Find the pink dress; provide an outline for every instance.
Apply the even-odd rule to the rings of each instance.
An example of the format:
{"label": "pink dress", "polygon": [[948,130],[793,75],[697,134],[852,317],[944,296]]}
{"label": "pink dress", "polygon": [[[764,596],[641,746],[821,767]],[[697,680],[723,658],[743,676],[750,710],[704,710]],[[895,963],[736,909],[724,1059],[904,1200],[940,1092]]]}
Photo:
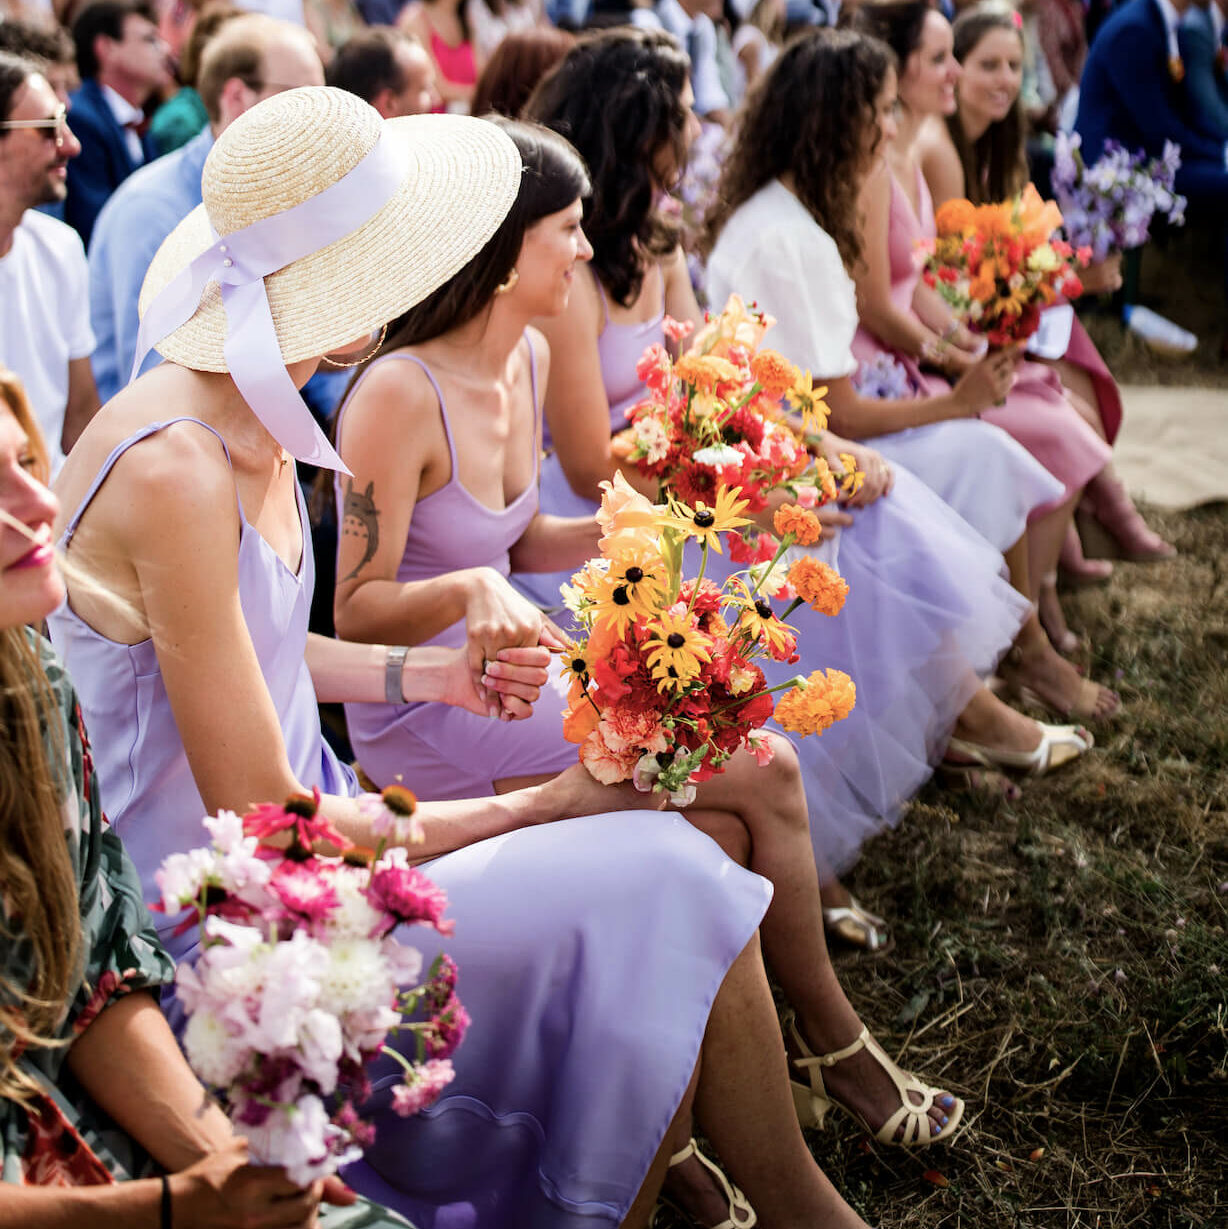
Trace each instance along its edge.
{"label": "pink dress", "polygon": [[[1013,437],[1064,486],[1061,503],[1076,493],[1109,462],[1110,448],[1082,418],[1065,397],[1056,374],[1042,363],[1022,362],[1005,405],[984,410],[978,417],[999,427]],[[888,243],[893,301],[900,310],[909,311],[920,274],[915,257],[919,241],[935,236],[932,198],[920,171],[917,175],[920,218],[893,176]],[[921,395],[939,395],[950,390],[950,384],[940,376],[922,372],[914,359],[884,346],[865,326],[859,327],[852,344],[853,355],[864,365],[884,350],[902,364]],[[929,467],[909,448],[899,452],[891,435],[874,439],[874,447],[911,468],[923,481],[931,481]],[[1033,516],[1048,511],[1052,504],[1034,510]]]}

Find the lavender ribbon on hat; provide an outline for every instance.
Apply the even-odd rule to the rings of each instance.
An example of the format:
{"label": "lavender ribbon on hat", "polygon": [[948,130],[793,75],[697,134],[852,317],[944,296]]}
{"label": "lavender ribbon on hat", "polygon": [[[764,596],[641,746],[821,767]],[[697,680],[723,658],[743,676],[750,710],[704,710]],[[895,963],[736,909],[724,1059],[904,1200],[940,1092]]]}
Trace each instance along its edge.
{"label": "lavender ribbon on hat", "polygon": [[253,412],[279,444],[300,461],[350,474],[312,415],[287,372],[267,296],[264,277],[353,233],[383,208],[403,185],[408,167],[408,150],[383,134],[368,154],[341,179],[301,203],[221,237],[214,232],[214,242],[166,285],[150,303],[140,323],[131,382],[149,351],[193,316],[210,281],[219,283],[227,327],[223,352],[231,378]]}

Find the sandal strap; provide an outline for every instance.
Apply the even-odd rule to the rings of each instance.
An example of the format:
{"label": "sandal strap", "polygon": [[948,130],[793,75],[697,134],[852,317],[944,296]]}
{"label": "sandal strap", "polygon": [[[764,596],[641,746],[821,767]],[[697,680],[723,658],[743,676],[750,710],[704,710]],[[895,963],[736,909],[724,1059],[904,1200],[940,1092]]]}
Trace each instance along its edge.
{"label": "sandal strap", "polygon": [[698,1151],[696,1140],[692,1137],[684,1148],[680,1150],[671,1156],[668,1163],[669,1167],[677,1166],[685,1161]]}
{"label": "sandal strap", "polygon": [[742,1191],[731,1183],[721,1168],[698,1148],[696,1140],[692,1137],[684,1148],[670,1157],[669,1166],[679,1164],[693,1156],[717,1181],[724,1195],[730,1216],[715,1229],[752,1229],[757,1223],[757,1215]]}

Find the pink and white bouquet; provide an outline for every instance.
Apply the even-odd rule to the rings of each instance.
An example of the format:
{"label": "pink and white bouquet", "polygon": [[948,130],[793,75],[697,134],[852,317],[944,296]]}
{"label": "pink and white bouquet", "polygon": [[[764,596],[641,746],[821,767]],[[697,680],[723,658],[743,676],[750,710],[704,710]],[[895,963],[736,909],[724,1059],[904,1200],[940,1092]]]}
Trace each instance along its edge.
{"label": "pink and white bouquet", "polygon": [[[423,924],[444,935],[452,933],[445,894],[413,866],[400,844],[387,848],[389,838],[419,840],[410,791],[395,786],[361,801],[381,842],[375,853],[357,850],[318,812],[319,794],[291,797],[283,806],[262,805],[244,817],[224,811],[203,821],[212,839],[208,846],[168,857],[157,874],[163,913],[192,909],[180,929],[200,923],[201,949],[198,960],[179,964],[175,983],[188,1020],[182,1040],[189,1062],[249,1141],[254,1158],[281,1167],[302,1187],[357,1159],[375,1134],[358,1109],[371,1093],[365,1065],[381,1052],[398,1059],[406,1073],[393,1092],[393,1110],[406,1117],[434,1101],[453,1076],[450,1056],[462,1038],[469,1019],[455,992],[456,966],[445,954],[435,960],[424,981],[422,955],[392,936],[398,925]],[[385,1045],[391,1033],[411,1034],[414,1044],[394,1049]],[[323,843],[342,851],[340,856],[322,857],[314,851]],[[289,842],[281,848],[266,843],[272,838]]]}

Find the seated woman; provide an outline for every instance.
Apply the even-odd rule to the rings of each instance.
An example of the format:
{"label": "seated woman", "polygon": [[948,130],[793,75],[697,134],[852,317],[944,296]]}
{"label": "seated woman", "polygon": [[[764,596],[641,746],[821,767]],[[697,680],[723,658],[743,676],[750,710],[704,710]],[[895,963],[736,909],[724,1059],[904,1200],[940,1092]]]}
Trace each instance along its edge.
{"label": "seated woman", "polygon": [[[926,90],[918,83],[914,121],[907,120],[893,146],[901,160],[897,177],[903,187],[915,181],[923,210],[932,201],[934,208],[953,197],[966,197],[976,203],[1006,199],[1026,186],[1025,124],[1021,114],[1022,36],[1010,8],[977,4],[956,20],[951,43],[956,61],[962,66],[955,101],[945,95],[941,107],[925,102]],[[1099,553],[1135,562],[1173,558],[1176,550],[1148,527],[1108,464],[1087,483],[1079,508],[1080,529]],[[1120,390],[1076,315],[1065,357],[1053,364],[1073,403],[1100,437],[1111,446],[1121,425]],[[1077,537],[1068,536],[1063,545],[1062,566],[1074,581],[1105,579],[1112,569],[1085,560]],[[1120,285],[1120,256],[1089,272],[1088,291],[1113,291]],[[948,355],[957,358],[965,339],[957,332]],[[901,79],[901,95],[914,93]],[[930,318],[937,323],[949,318],[940,314]]]}
{"label": "seated woman", "polygon": [[[850,583],[852,608],[836,621],[806,617],[800,642],[812,668],[821,662],[847,670],[858,682],[858,707],[847,721],[799,747],[815,849],[831,923],[842,936],[872,947],[881,939],[881,923],[856,906],[834,877],[852,862],[866,837],[897,817],[903,804],[929,776],[956,724],[959,738],[1051,761],[1039,727],[1002,706],[980,687],[977,672],[991,670],[1020,623],[1024,604],[997,578],[1001,558],[907,472],[893,478],[878,454],[829,436],[823,443],[835,464],[837,451],[853,450],[869,478],[846,511],[823,510],[831,525],[840,525],[839,564]],[[539,88],[528,112],[575,141],[594,174],[594,191],[585,203],[585,227],[595,250],[592,277],[578,276],[564,313],[538,322],[552,342],[552,375],[545,404],[550,453],[542,467],[543,510],[573,516],[593,511],[598,481],[619,467],[609,437],[623,424],[625,410],[644,394],[635,366],[646,345],[665,342],[661,318],[698,319],[675,232],[652,206],[657,194],[673,182],[695,127],[688,108],[687,63],[668,36],[610,31],[582,43]],[[542,578],[520,573],[514,582],[541,603],[557,603],[558,576]],[[598,114],[585,105],[585,82],[592,76],[611,83],[605,107]],[[885,567],[887,559],[913,559],[918,572]],[[724,568],[724,555],[709,559],[709,568]]]}
{"label": "seated woman", "polygon": [[[446,700],[484,714],[490,693],[510,716],[524,716],[545,678],[543,649],[502,648],[479,696],[463,652],[323,642],[306,634],[312,579],[304,508],[291,456],[339,465],[296,392],[326,353],[362,353],[381,322],[398,316],[467,266],[498,230],[521,191],[523,166],[514,143],[493,124],[460,116],[387,120],[350,94],[318,87],[285,92],[256,106],[224,132],[205,167],[203,202],[162,245],[144,287],[144,339],[169,359],[124,390],[92,420],[60,478],[67,509],[58,526],[69,560],[125,603],[120,611],[75,579],[51,629],[77,673],[84,712],[109,734],[96,765],[118,829],[129,838],[147,898],[163,856],[199,844],[201,814],[319,788],[322,812],[358,844],[376,844],[352,777],[322,744],[315,700]],[[449,942],[473,1024],[455,1060],[456,1078],[428,1115],[402,1120],[390,1109],[393,1059],[374,1072],[377,1143],[348,1174],[356,1186],[405,1213],[420,1227],[643,1226],[693,1097],[714,1143],[767,1221],[863,1226],[812,1162],[797,1124],[756,931],[772,890],[680,817],[646,810],[635,791],[602,788],[579,765],[548,784],[499,797],[420,805],[424,840],[412,848],[449,896],[458,931]],[[840,1077],[867,1066],[891,1080],[872,1053],[858,1048]],[[173,949],[190,956],[196,935],[173,937]],[[165,421],[165,406],[191,406],[192,415]],[[838,1026],[857,1036],[852,1011]],[[934,1099],[919,1095],[923,1123]]]}
{"label": "seated woman", "polygon": [[[17,378],[0,368],[0,726],[0,790],[0,899],[7,922],[0,934],[0,1194],[4,1225],[13,1229],[67,1229],[84,1224],[189,1224],[222,1229],[247,1216],[268,1224],[308,1227],[322,1195],[337,1203],[354,1200],[336,1179],[301,1191],[279,1170],[253,1167],[246,1162],[246,1147],[216,1105],[201,1109],[205,1092],[188,1067],[156,1002],[159,989],[173,976],[173,964],[157,938],[134,868],[103,815],[81,714],[71,683],[47,641],[32,630],[65,598],[51,543],[57,502],[43,484],[49,470],[46,452]],[[354,1222],[365,1228],[383,1219],[375,1212]]]}
{"label": "seated woman", "polygon": [[[508,123],[526,168],[521,195],[507,221],[477,260],[389,328],[390,352],[367,365],[338,417],[337,446],[352,475],[338,481],[339,518],[365,531],[342,535],[335,612],[338,634],[360,640],[406,639],[465,650],[478,673],[497,645],[552,642],[558,633],[506,580],[509,564],[552,566],[571,558],[574,567],[597,552],[595,517],[544,517],[535,510],[541,393],[552,353],[528,320],[549,318],[565,308],[579,263],[592,255],[580,227],[581,195],[588,189],[584,168],[569,145],[548,129]],[[687,818],[772,882],[776,893],[762,925],[764,952],[798,1013],[798,1057],[814,1048],[835,1050],[861,1027],[835,979],[822,934],[822,914],[797,765],[788,745],[777,739],[777,758],[766,768],[740,753],[723,774],[702,785]],[[576,747],[563,739],[564,688],[546,687],[528,720],[504,724],[436,704],[347,705],[350,732],[359,763],[378,785],[390,784],[400,773],[427,799],[542,784],[576,761]],[[896,1129],[884,1130],[901,1103],[879,1073],[864,1070],[841,1095],[891,1141]],[[939,1120],[908,1112],[929,1139],[946,1123]]]}
{"label": "seated woman", "polygon": [[[1005,433],[987,423],[963,421],[917,427],[933,418],[925,408],[938,397],[875,401],[857,394],[851,378],[859,367],[851,349],[858,322],[854,289],[848,270],[857,268],[862,244],[853,222],[860,188],[877,165],[880,146],[894,128],[895,75],[889,48],[863,35],[826,33],[809,36],[780,59],[743,118],[742,137],[730,154],[708,227],[710,285],[717,295],[736,289],[780,318],[771,339],[784,354],[824,384],[835,421],[872,422],[880,429],[915,424],[889,441],[909,461],[921,460],[930,482],[970,524],[979,527],[1011,474],[1025,483],[1028,469],[1014,469],[1013,458],[1035,465]],[[1028,614],[1000,671],[1015,691],[1032,691],[1052,710],[1083,721],[1108,717],[1118,706],[1115,694],[1084,679],[1052,648],[1034,613]],[[1015,588],[1028,595],[1029,549],[1035,525],[1006,554]],[[1047,494],[1031,502],[1068,503],[1062,487],[1045,475]],[[985,455],[1008,458],[1006,470],[993,467],[994,484],[981,481]],[[930,448],[930,435],[941,429],[953,437],[944,451]],[[817,148],[827,150],[821,167],[807,152]],[[996,521],[999,535],[1012,530],[999,511]],[[1008,501],[1020,498],[1017,489],[1004,492]],[[989,539],[1001,549],[1003,536]]]}

